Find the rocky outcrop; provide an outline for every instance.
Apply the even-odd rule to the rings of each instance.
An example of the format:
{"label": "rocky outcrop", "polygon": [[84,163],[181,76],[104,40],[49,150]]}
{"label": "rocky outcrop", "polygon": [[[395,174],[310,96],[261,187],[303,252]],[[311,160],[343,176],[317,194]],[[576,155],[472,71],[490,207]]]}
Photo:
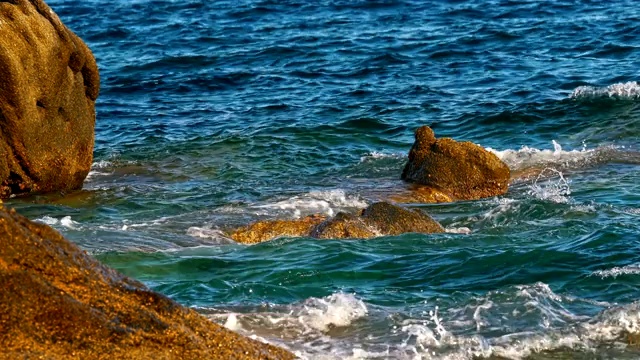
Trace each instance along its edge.
{"label": "rocky outcrop", "polygon": [[71,243],[50,227],[32,222],[12,211],[0,207],[0,304],[0,358],[15,359],[45,358],[50,359],[293,359],[293,355],[279,348],[245,338],[214,323],[192,310],[182,307],[165,296],[151,291],[142,284],[106,267]]}
{"label": "rocky outcrop", "polygon": [[496,155],[471,142],[458,142],[449,138],[436,139],[433,131],[427,125],[417,129],[415,136],[415,142],[409,153],[409,159],[401,176],[403,180],[431,187],[454,200],[472,200],[499,195],[507,191],[510,178],[510,169]]}
{"label": "rocky outcrop", "polygon": [[234,231],[229,234],[232,239],[241,243],[251,244],[266,241],[280,237],[310,237],[320,239],[364,239],[387,235],[396,235],[413,232],[418,233],[440,233],[445,231],[441,225],[429,216],[418,209],[412,210],[385,202],[379,202],[371,205],[356,215],[341,212],[335,216],[327,219],[317,215],[295,220],[260,221]]}
{"label": "rocky outcrop", "polygon": [[99,76],[95,60],[89,49],[78,37],[65,27],[55,13],[41,0],[16,0],[12,1],[0,1],[0,199],[14,194],[37,192],[64,191],[80,188],[90,169],[93,154],[95,115],[94,104],[99,92]]}

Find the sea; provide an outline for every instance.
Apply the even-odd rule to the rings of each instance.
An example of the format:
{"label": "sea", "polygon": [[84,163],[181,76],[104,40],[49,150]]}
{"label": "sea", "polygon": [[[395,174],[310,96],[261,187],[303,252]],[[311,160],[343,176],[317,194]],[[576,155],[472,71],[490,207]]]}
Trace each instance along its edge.
{"label": "sea", "polygon": [[[101,72],[101,92],[98,98],[94,163],[81,191],[10,199],[7,203],[32,220],[51,225],[98,259],[233,331],[286,348],[303,359],[639,359],[640,347],[630,334],[640,332],[640,8],[636,0],[237,0],[49,0],[49,5],[93,50]],[[452,203],[407,205],[430,214],[446,228],[446,234],[408,234],[364,240],[317,240],[309,238],[281,238],[251,246],[231,242],[224,232],[256,221],[353,212],[407,190],[400,176],[417,127],[429,124],[438,136],[473,142],[500,156],[515,176],[506,195]]]}

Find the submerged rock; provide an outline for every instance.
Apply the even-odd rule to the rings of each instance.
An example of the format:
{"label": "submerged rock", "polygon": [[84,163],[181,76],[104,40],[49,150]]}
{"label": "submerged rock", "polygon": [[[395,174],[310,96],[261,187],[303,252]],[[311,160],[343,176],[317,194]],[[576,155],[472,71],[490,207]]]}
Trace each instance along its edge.
{"label": "submerged rock", "polygon": [[0,1],[0,199],[14,194],[37,192],[64,191],[80,188],[90,169],[93,154],[95,115],[94,105],[99,91],[99,75],[94,57],[86,45],[62,23],[55,13],[41,0]]}
{"label": "submerged rock", "polygon": [[103,265],[46,225],[34,223],[16,213],[0,207],[0,314],[0,346],[3,358],[94,359],[293,359],[293,355],[276,347],[245,338],[214,323],[190,309],[183,307],[164,296],[150,290],[143,285]]}
{"label": "submerged rock", "polygon": [[507,165],[494,154],[471,142],[458,142],[449,138],[436,139],[433,131],[427,125],[417,129],[415,136],[415,142],[409,153],[409,159],[401,176],[403,180],[429,186],[454,200],[472,200],[499,195],[507,191],[510,178],[510,171]]}
{"label": "submerged rock", "polygon": [[286,220],[260,221],[236,230],[228,235],[235,241],[248,244],[258,243],[280,237],[310,237],[318,239],[365,239],[387,235],[397,235],[410,232],[423,233],[439,233],[444,232],[443,227],[429,216],[418,209],[412,210],[385,202],[379,202],[371,205],[356,215],[341,212],[335,216],[327,219],[319,215],[310,216],[297,220]]}

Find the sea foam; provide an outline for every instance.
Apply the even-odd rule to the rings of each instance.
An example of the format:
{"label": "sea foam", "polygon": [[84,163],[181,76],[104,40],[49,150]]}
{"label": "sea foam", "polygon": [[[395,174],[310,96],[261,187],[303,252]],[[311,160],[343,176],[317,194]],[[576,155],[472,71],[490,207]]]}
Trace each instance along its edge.
{"label": "sea foam", "polygon": [[632,81],[633,82],[617,83],[605,87],[581,86],[573,90],[573,91],[569,96],[569,98],[576,99],[608,98],[627,99],[632,100],[640,98],[640,86],[638,82]]}
{"label": "sea foam", "polygon": [[274,211],[298,218],[304,216],[314,214],[322,214],[332,216],[341,211],[364,208],[368,205],[364,200],[357,195],[349,195],[344,190],[336,189],[337,190],[319,191],[313,191],[309,193],[292,197],[288,199],[269,204],[255,205],[253,207],[258,215],[270,215]]}

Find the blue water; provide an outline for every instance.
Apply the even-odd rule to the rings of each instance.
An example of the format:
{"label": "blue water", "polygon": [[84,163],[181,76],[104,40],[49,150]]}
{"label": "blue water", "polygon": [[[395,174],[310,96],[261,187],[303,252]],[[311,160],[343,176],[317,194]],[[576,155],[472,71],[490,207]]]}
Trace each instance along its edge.
{"label": "blue water", "polygon": [[[640,7],[632,0],[597,1],[551,0],[414,1],[374,0],[263,1],[57,0],[48,2],[66,24],[87,42],[97,58],[103,80],[97,107],[95,162],[82,192],[11,200],[9,204],[30,218],[50,224],[108,264],[234,330],[285,347],[306,359],[467,359],[492,356],[511,358],[639,358],[640,348],[627,345],[626,333],[640,331],[640,148],[640,85],[636,83],[640,58]],[[429,124],[438,135],[473,141],[496,152],[516,174],[537,174],[525,180],[515,179],[506,195],[478,201],[418,206],[440,221],[449,232],[436,235],[407,234],[370,240],[340,241],[284,238],[253,246],[236,245],[221,232],[260,219],[293,218],[311,214],[354,210],[407,189],[399,179],[416,127]]]}

